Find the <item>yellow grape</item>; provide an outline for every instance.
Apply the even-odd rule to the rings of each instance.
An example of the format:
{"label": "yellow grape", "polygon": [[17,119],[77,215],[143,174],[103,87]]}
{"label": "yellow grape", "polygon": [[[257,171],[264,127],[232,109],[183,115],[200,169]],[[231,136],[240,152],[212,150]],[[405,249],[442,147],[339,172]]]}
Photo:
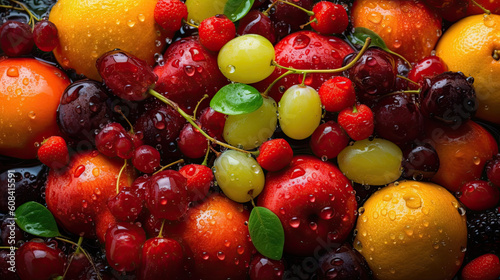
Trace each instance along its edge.
{"label": "yellow grape", "polygon": [[279,109],[278,107],[280,125],[283,131],[288,137],[299,140],[309,137],[320,124],[322,113],[320,98],[316,90],[309,86],[295,85],[286,90],[279,103]]}
{"label": "yellow grape", "polygon": [[193,21],[197,24],[201,23],[205,19],[216,15],[217,14],[223,14],[225,5],[229,0],[186,0],[185,4],[188,10],[188,21]]}
{"label": "yellow grape", "polygon": [[223,132],[223,136],[226,142],[234,146],[240,147],[243,149],[248,150],[256,148],[271,137],[276,129],[277,123],[277,106],[275,101],[270,97],[264,98],[263,103],[259,109],[253,112],[245,114],[228,116],[226,120]]}
{"label": "yellow grape", "polygon": [[368,139],[358,141],[342,150],[337,158],[339,167],[344,174],[351,180],[357,183],[369,185],[383,185],[388,184],[398,179],[402,173],[401,164],[403,157],[401,149],[395,144],[390,141],[383,139],[375,139],[371,141]]}
{"label": "yellow grape", "polygon": [[218,55],[218,64],[219,68],[225,77],[235,82],[249,84],[258,82],[268,77],[273,72],[275,67],[271,65],[272,61],[274,60],[275,52],[273,45],[265,37],[254,34],[248,34],[234,38],[223,46]]}

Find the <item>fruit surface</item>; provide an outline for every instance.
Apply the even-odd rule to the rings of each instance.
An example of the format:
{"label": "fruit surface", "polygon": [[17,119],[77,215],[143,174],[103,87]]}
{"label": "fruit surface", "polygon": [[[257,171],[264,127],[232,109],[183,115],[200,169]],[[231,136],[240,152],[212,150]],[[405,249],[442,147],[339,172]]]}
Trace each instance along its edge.
{"label": "fruit surface", "polygon": [[165,45],[165,38],[173,36],[168,34],[155,23],[154,16],[154,9],[157,1],[151,0],[145,0],[135,1],[131,0],[119,1],[115,0],[109,1],[104,4],[98,1],[63,0],[56,3],[51,11],[49,19],[57,26],[60,45],[54,49],[55,56],[60,64],[67,69],[75,69],[78,74],[82,74],[94,80],[100,80],[95,64],[97,58],[104,53],[118,48],[134,55],[146,61],[150,65],[154,64],[154,53],[161,53]]}
{"label": "fruit surface", "polygon": [[51,65],[29,58],[10,58],[0,60],[0,154],[13,157],[28,159],[36,157],[36,143],[41,143],[44,139],[54,135],[60,135],[56,120],[56,111],[61,97],[65,89],[70,83],[69,79],[63,72]]}
{"label": "fruit surface", "polygon": [[500,124],[500,84],[498,77],[500,74],[500,15],[491,14],[487,16],[483,15],[476,15],[467,17],[456,23],[445,32],[436,47],[436,55],[440,57],[447,65],[450,71],[460,71],[466,76],[472,76],[474,79],[474,87],[477,95],[478,107],[476,115],[479,118],[499,124]]}
{"label": "fruit surface", "polygon": [[218,14],[223,14],[225,5],[228,0],[186,0],[186,4],[188,11],[188,21],[193,21],[198,24],[205,19]]}
{"label": "fruit surface", "polygon": [[356,227],[357,233],[354,246],[365,258],[373,272],[376,279],[384,280],[395,279],[451,279],[459,269],[462,263],[467,243],[467,234],[466,219],[459,207],[458,201],[444,188],[434,184],[414,181],[402,181],[386,186],[372,195],[359,210],[360,214]]}
{"label": "fruit surface", "polygon": [[441,18],[420,1],[406,0],[401,1],[397,0],[358,0],[354,2],[351,14],[352,23],[354,27],[365,27],[377,33],[385,42],[389,49],[401,55],[411,62],[415,62],[431,54],[433,49],[441,34]]}

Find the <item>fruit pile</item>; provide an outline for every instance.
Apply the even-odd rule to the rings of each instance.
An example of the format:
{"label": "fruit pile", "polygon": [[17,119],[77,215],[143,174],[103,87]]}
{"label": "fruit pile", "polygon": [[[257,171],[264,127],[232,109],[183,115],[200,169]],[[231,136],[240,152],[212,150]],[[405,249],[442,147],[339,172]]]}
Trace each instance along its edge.
{"label": "fruit pile", "polygon": [[63,279],[370,279],[500,280],[500,0],[491,0],[97,0],[54,0],[34,1],[0,0],[0,205],[0,279],[42,280]]}

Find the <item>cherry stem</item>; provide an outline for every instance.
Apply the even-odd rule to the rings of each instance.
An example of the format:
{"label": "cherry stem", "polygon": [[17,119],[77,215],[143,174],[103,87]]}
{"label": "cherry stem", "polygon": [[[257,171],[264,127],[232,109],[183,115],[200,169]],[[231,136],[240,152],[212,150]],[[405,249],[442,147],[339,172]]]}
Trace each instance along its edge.
{"label": "cherry stem", "polygon": [[194,122],[193,118],[180,108],[177,103],[174,102],[168,99],[156,91],[152,89],[149,89],[149,94],[150,94],[174,109],[182,116],[198,131],[206,138],[210,141],[221,146],[238,151],[245,153],[249,153],[252,154],[252,152],[243,150],[228,144],[215,139],[214,138],[210,136],[204,131]]}
{"label": "cherry stem", "polygon": [[75,255],[80,253],[81,251],[81,245],[83,241],[83,237],[81,235],[78,240],[77,247],[77,248],[73,254],[71,256],[67,265],[66,266],[65,272],[63,274],[62,278],[63,280],[66,276],[70,266],[73,260]]}
{"label": "cherry stem", "polygon": [[210,145],[210,149],[214,154],[215,152],[216,157],[219,157],[221,153],[217,151],[211,146]]}
{"label": "cherry stem", "polygon": [[127,165],[127,161],[128,160],[124,159],[124,163],[120,170],[117,178],[116,187],[116,193],[118,194],[120,191],[119,184],[121,176],[123,171]]}
{"label": "cherry stem", "polygon": [[130,128],[129,132],[133,134],[134,134],[133,126],[126,116],[123,113],[120,107],[118,105],[114,110],[121,115],[130,127]]}
{"label": "cherry stem", "polygon": [[208,158],[211,146],[210,145],[210,141],[207,140],[207,149],[203,162],[200,164],[208,167]]}
{"label": "cherry stem", "polygon": [[175,161],[164,166],[160,169],[154,173],[152,174],[154,175],[166,169],[167,168],[177,164],[184,163],[184,159],[180,159],[176,161]]}
{"label": "cherry stem", "polygon": [[198,102],[194,110],[193,111],[193,116],[192,116],[195,121],[196,119],[196,114],[199,107],[201,103],[204,99],[209,98],[209,95],[208,94],[204,94],[204,95]]}
{"label": "cherry stem", "polygon": [[40,19],[36,16],[28,9],[26,5],[18,1],[14,0],[8,0],[11,2],[16,4],[20,6],[22,8],[17,8],[13,7],[11,8],[18,10],[23,10],[28,13],[28,14],[30,17],[28,24],[29,24],[33,27],[34,27],[35,21],[40,21]]}
{"label": "cherry stem", "polygon": [[295,4],[291,3],[287,1],[282,0],[278,0],[275,2],[281,2],[297,8],[303,11],[309,16],[314,16],[314,12],[308,10],[302,7]]}
{"label": "cherry stem", "polygon": [[396,76],[399,78],[405,80],[409,82],[418,86],[420,86],[420,84],[406,77],[399,75]]}
{"label": "cherry stem", "polygon": [[60,237],[53,237],[57,240],[71,244],[75,246],[77,246],[77,248],[80,248],[82,253],[84,254],[91,264],[93,268],[96,273],[97,278],[100,280],[102,280],[102,279],[99,272],[96,267],[91,257],[86,250],[82,247],[81,248],[81,243],[76,243],[68,239],[67,239]]}
{"label": "cherry stem", "polygon": [[159,233],[157,237],[159,238],[163,238],[163,235],[162,234],[166,219],[163,219],[162,222]]}
{"label": "cherry stem", "polygon": [[492,14],[491,13],[491,11],[487,9],[478,3],[474,0],[471,0],[472,3],[480,8],[485,13],[488,15]]}
{"label": "cherry stem", "polygon": [[269,14],[270,10],[280,1],[276,1],[274,2],[270,5],[269,6],[263,13],[264,15],[269,16]]}
{"label": "cherry stem", "polygon": [[195,24],[189,22],[183,19],[183,20],[181,21],[189,26],[196,28],[199,28],[199,26]]}
{"label": "cherry stem", "polygon": [[317,22],[317,20],[318,19],[314,18],[312,20],[304,24],[299,26],[301,29],[302,29],[307,26],[314,22]]}

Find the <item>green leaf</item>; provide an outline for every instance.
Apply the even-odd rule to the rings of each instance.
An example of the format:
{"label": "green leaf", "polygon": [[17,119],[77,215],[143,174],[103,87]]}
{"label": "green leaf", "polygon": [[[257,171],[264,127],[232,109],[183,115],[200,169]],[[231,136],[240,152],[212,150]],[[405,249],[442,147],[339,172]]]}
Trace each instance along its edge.
{"label": "green leaf", "polygon": [[262,207],[254,207],[251,212],[248,225],[250,236],[255,247],[261,254],[271,259],[280,260],[282,256],[284,244],[284,232],[283,227],[278,217],[273,212],[266,208]]}
{"label": "green leaf", "polygon": [[263,103],[263,98],[258,90],[251,86],[239,83],[229,84],[220,89],[212,99],[210,105],[214,110],[229,115],[239,115],[253,112],[260,108]]}
{"label": "green leaf", "polygon": [[50,211],[46,207],[39,203],[32,201],[25,203],[17,208],[15,212],[16,222],[21,229],[29,233],[37,236],[46,237],[52,237],[61,236],[59,231],[54,217]]}
{"label": "green leaf", "polygon": [[254,2],[254,0],[228,0],[225,5],[224,9],[224,13],[231,21],[235,22],[239,20],[247,14],[250,10]]}

